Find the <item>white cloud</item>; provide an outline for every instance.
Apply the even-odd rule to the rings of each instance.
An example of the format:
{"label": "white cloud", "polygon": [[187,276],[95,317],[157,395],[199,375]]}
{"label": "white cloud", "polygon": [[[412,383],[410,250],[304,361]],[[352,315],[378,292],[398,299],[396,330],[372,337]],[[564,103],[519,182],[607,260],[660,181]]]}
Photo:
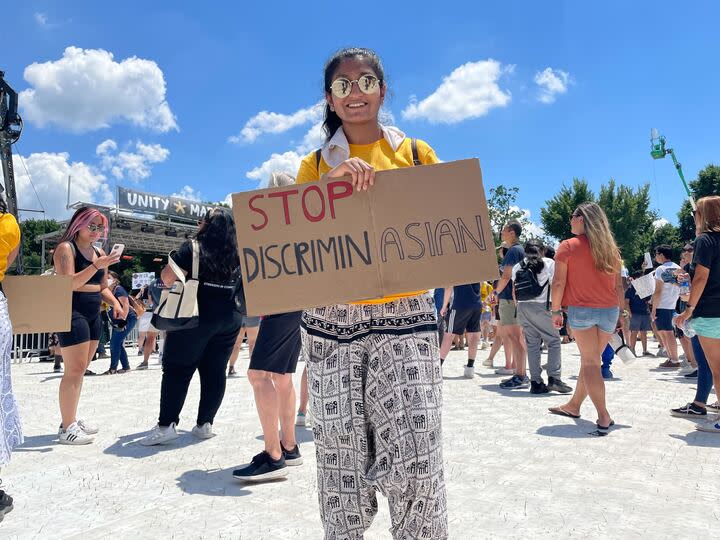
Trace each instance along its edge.
{"label": "white cloud", "polygon": [[245,175],[249,178],[258,180],[259,184],[258,188],[263,188],[267,186],[271,172],[281,171],[289,173],[294,177],[297,173],[303,156],[294,151],[288,151],[282,154],[273,153],[270,158],[261,165],[253,169]]}
{"label": "white cloud", "polygon": [[319,122],[311,127],[305,134],[301,143],[297,148],[296,151],[301,154],[305,154],[322,146],[325,141],[325,134],[323,130],[322,122]]}
{"label": "white cloud", "polygon": [[161,132],[179,129],[175,118],[166,99],[166,85],[163,72],[154,61],[132,57],[116,63],[111,52],[100,49],[84,49],[76,47],[68,47],[60,60],[32,64],[25,69],[24,78],[32,87],[21,92],[20,101],[25,119],[41,127],[53,125],[75,132],[85,132],[105,128],[116,122],[129,122],[135,125]]}
{"label": "white cloud", "polygon": [[100,165],[103,171],[107,171],[118,180],[128,178],[134,181],[140,181],[150,176],[152,164],[163,162],[168,158],[170,151],[158,144],[145,144],[140,141],[135,141],[135,152],[127,151],[116,152],[118,147],[114,140],[108,139],[99,144],[96,149],[96,154],[101,158]]}
{"label": "white cloud", "polygon": [[656,230],[666,225],[669,225],[670,223],[667,219],[663,218],[659,218],[653,222],[653,228]]}
{"label": "white cloud", "polygon": [[457,123],[467,119],[482,117],[494,108],[507,106],[511,100],[511,93],[500,88],[498,82],[502,75],[513,72],[514,66],[503,66],[497,61],[489,59],[484,61],[470,62],[458,67],[448,76],[444,78],[440,86],[430,95],[419,102],[412,100],[402,113],[403,119],[425,119],[433,123]]}
{"label": "white cloud", "polygon": [[201,193],[188,185],[184,185],[180,192],[174,193],[170,196],[175,197],[182,198],[190,200],[199,201],[203,200]]}
{"label": "white cloud", "polygon": [[[114,204],[113,196],[104,176],[92,167],[82,162],[70,162],[68,153],[34,153],[24,159],[30,179],[19,155],[13,155],[13,163],[15,168],[19,207],[27,209],[41,209],[38,197],[46,211],[46,218],[64,219],[73,212],[66,210],[68,177],[72,177],[71,184],[70,203],[79,201],[110,205]],[[36,196],[30,181],[31,177],[38,195]]]}
{"label": "white cloud", "polygon": [[228,138],[228,142],[233,143],[252,143],[264,133],[280,134],[294,128],[312,122],[318,122],[323,116],[323,102],[320,102],[307,108],[302,109],[290,114],[285,114],[265,111],[261,111],[249,120],[241,130],[239,134]]}
{"label": "white cloud", "polygon": [[225,198],[221,201],[220,202],[227,205],[231,208],[232,208],[232,193],[228,193]]}
{"label": "white cloud", "polygon": [[35,12],[34,14],[34,18],[37,24],[42,27],[46,27],[49,26],[47,14],[40,12]]}
{"label": "white cloud", "polygon": [[547,234],[541,226],[532,220],[532,212],[528,209],[523,209],[518,206],[514,205],[509,208],[514,212],[518,212],[522,213],[520,220],[523,230],[523,236],[530,238],[547,238]]}
{"label": "white cloud", "polygon": [[556,99],[556,95],[566,93],[569,85],[572,81],[569,73],[561,70],[557,70],[547,67],[541,72],[535,73],[534,81],[540,88],[540,92],[538,98],[540,102],[547,104],[553,103]]}

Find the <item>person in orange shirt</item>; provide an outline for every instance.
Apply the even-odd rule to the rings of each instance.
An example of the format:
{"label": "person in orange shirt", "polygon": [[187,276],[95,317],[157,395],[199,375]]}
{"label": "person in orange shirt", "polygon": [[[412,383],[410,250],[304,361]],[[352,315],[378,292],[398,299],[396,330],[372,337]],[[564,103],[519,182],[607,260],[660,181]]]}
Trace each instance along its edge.
{"label": "person in orange shirt", "polygon": [[[426,291],[417,291],[363,302],[328,306],[305,311],[302,316],[302,338],[308,366],[308,383],[317,458],[318,489],[321,517],[327,538],[361,538],[377,513],[377,491],[389,499],[393,538],[447,538],[447,516],[442,454],[441,429],[442,379],[438,347],[437,320],[433,297]],[[377,54],[369,49],[353,48],[339,51],[327,63],[324,71],[326,140],[319,154],[312,152],[301,161],[296,183],[350,176],[357,191],[372,189],[376,171],[438,162],[433,149],[423,141],[408,139],[400,129],[379,124],[378,115],[387,91],[383,67]]]}
{"label": "person in orange shirt", "polygon": [[[13,334],[12,324],[9,316],[8,303],[3,291],[2,283],[6,272],[17,256],[20,248],[21,233],[17,222],[14,216],[7,212],[7,206],[4,198],[0,195],[0,374],[0,467],[9,462],[13,449],[24,442],[21,423],[13,391],[11,377],[11,357]],[[13,509],[13,498],[0,489],[0,522],[5,514]],[[4,190],[0,186],[0,193]]]}
{"label": "person in orange shirt", "polygon": [[592,201],[578,206],[571,216],[571,229],[575,237],[561,243],[554,258],[556,264],[552,287],[552,314],[555,327],[559,329],[563,323],[563,305],[568,309],[568,325],[572,330],[581,355],[581,367],[575,391],[570,401],[563,406],[550,408],[551,413],[574,418],[580,418],[580,409],[585,398],[589,395],[598,413],[597,429],[590,434],[600,436],[607,435],[609,429],[614,423],[606,407],[605,388],[601,372],[601,355],[615,330],[624,301],[624,290],[621,276],[622,260],[605,214],[601,207]]}

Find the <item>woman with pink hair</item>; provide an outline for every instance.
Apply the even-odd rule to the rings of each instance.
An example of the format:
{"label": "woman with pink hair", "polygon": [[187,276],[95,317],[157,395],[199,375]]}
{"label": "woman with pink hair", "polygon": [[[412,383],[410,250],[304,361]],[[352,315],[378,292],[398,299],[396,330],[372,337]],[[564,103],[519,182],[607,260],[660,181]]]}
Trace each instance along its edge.
{"label": "woman with pink hair", "polygon": [[68,332],[59,332],[58,336],[65,368],[59,389],[59,400],[62,422],[59,431],[59,443],[73,445],[90,444],[98,430],[76,416],[84,375],[96,351],[101,331],[100,308],[102,299],[112,307],[117,317],[122,311],[120,304],[108,288],[106,267],[119,261],[119,256],[107,255],[92,244],[107,236],[108,220],[101,212],[94,208],[82,207],[75,212],[54,253],[54,264],[57,275],[72,275],[72,305],[71,328]]}

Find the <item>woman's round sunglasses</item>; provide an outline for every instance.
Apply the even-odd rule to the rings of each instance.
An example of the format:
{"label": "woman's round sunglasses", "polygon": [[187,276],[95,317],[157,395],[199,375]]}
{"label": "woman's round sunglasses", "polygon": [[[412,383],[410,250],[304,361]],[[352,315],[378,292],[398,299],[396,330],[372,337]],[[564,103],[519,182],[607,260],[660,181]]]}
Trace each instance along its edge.
{"label": "woman's round sunglasses", "polygon": [[380,80],[376,77],[372,75],[366,74],[353,81],[342,77],[334,80],[330,86],[330,89],[333,95],[338,98],[346,98],[352,93],[352,84],[356,82],[361,92],[368,95],[377,93],[380,88]]}
{"label": "woman's round sunglasses", "polygon": [[92,223],[87,226],[87,228],[90,233],[103,232],[104,230],[104,226],[102,225],[97,225]]}

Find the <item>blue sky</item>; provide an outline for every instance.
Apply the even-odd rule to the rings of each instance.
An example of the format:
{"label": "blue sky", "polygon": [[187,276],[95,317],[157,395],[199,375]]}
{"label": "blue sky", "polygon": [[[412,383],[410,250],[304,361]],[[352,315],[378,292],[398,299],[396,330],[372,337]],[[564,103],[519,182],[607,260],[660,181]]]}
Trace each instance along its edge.
{"label": "blue sky", "polygon": [[[62,214],[67,173],[77,180],[72,197],[107,202],[117,183],[153,192],[198,195],[207,200],[223,200],[230,192],[255,189],[270,168],[297,163],[297,154],[317,143],[312,106],[322,98],[322,66],[327,57],[340,46],[357,45],[377,49],[384,62],[392,96],[387,105],[397,125],[408,134],[427,140],[444,160],[480,157],[486,189],[499,184],[519,186],[519,203],[537,221],[542,204],[575,176],[586,178],[595,189],[611,177],[629,185],[651,182],[652,203],[662,217],[674,221],[684,192],[669,160],[653,162],[649,156],[649,128],[658,127],[676,150],[689,180],[716,157],[720,145],[717,60],[720,47],[716,23],[720,18],[720,3],[705,1],[688,3],[611,1],[591,6],[583,2],[482,2],[404,3],[209,3],[200,8],[197,2],[59,2],[29,0],[5,5],[0,68],[20,94],[25,131],[16,150],[26,161],[18,165],[21,206],[39,208],[23,172],[27,166],[49,215]],[[263,122],[260,111],[283,114],[274,122]]]}

